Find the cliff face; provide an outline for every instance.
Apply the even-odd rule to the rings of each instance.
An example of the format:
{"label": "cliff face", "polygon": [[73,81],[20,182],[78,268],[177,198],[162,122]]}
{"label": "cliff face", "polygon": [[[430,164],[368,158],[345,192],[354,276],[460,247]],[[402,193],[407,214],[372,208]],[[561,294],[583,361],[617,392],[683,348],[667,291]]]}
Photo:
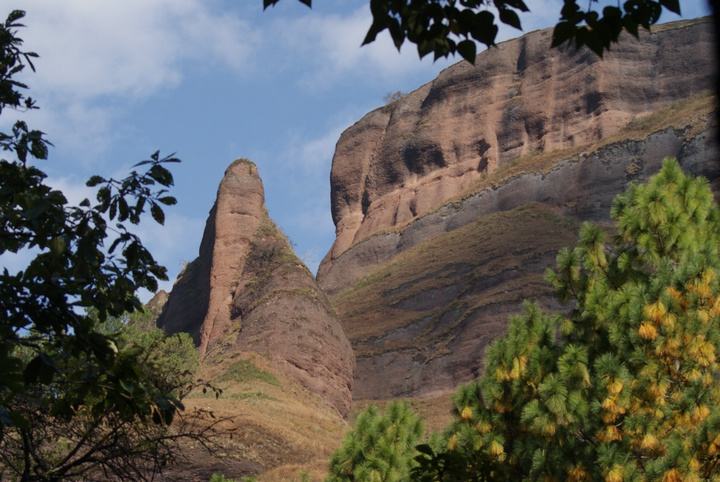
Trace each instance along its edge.
{"label": "cliff face", "polygon": [[434,80],[393,103],[368,114],[341,135],[333,160],[331,179],[331,203],[337,238],[318,272],[324,288],[334,291],[357,279],[355,272],[335,283],[331,274],[335,260],[352,247],[378,233],[403,227],[469,189],[483,178],[525,156],[585,146],[621,132],[630,121],[712,87],[713,70],[711,50],[713,37],[710,21],[702,20],[660,27],[652,34],[642,34],[639,41],[625,37],[603,60],[588,51],[549,49],[551,30],[537,31],[479,54],[475,66],[462,62],[445,70]]}
{"label": "cliff face", "polygon": [[354,358],[351,347],[328,301],[305,266],[296,258],[287,240],[268,217],[264,204],[263,186],[255,166],[248,161],[240,160],[233,163],[227,170],[218,190],[217,199],[207,220],[198,258],[188,265],[177,281],[158,320],[158,325],[170,333],[183,331],[192,334],[204,359],[219,361],[240,354],[256,353],[266,359],[273,368],[327,402],[344,415],[349,411]]}
{"label": "cliff face", "polygon": [[710,24],[701,20],[667,25],[636,40],[626,38],[602,61],[589,53],[549,49],[550,31],[537,31],[480,54],[474,67],[462,62],[442,72],[438,78],[396,102],[368,114],[342,134],[332,163],[332,206],[337,238],[317,273],[320,285],[329,293],[358,357],[354,398],[387,398],[446,390],[477,375],[486,344],[504,331],[508,316],[518,311],[524,299],[535,298],[547,307],[557,308],[542,277],[558,249],[573,243],[580,221],[607,222],[612,198],[634,180],[643,180],[656,171],[665,156],[676,156],[687,170],[718,180],[718,153],[712,126],[713,99],[706,93],[713,81]]}

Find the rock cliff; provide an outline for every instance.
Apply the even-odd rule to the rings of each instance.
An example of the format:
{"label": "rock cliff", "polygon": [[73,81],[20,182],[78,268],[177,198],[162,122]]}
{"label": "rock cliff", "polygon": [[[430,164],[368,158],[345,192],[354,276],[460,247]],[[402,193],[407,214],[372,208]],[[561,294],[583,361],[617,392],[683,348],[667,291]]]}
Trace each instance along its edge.
{"label": "rock cliff", "polygon": [[710,88],[714,78],[711,52],[713,37],[710,21],[700,20],[665,25],[637,40],[625,38],[602,60],[589,51],[549,49],[551,30],[536,31],[481,53],[474,66],[461,62],[443,71],[436,79],[394,102],[368,114],[341,135],[334,155],[331,177],[331,204],[338,237],[319,270],[319,276],[325,288],[335,290],[353,280],[353,276],[336,283],[330,281],[334,261],[353,246],[378,233],[404,226],[464,192],[487,176],[525,156],[586,146],[621,132],[630,121]]}
{"label": "rock cliff", "polygon": [[344,415],[349,411],[354,358],[351,347],[326,297],[316,284],[310,272],[297,258],[285,237],[269,218],[265,208],[263,186],[256,167],[249,161],[237,160],[227,169],[218,189],[217,199],[209,214],[198,256],[179,276],[158,320],[158,325],[170,333],[185,331],[194,337],[203,359],[221,361],[239,353],[261,355],[271,366],[324,400]]}
{"label": "rock cliff", "polygon": [[626,38],[603,60],[586,51],[549,49],[550,30],[534,32],[478,55],[475,66],[460,62],[442,72],[436,79],[393,103],[373,111],[343,133],[336,148],[331,175],[332,212],[338,237],[317,273],[320,285],[329,293],[357,355],[355,398],[390,398],[447,390],[479,373],[486,344],[503,331],[509,315],[519,310],[523,299],[532,298],[556,309],[542,275],[559,248],[572,243],[580,221],[606,222],[612,198],[632,180],[642,180],[657,170],[664,156],[676,156],[687,169],[717,182],[719,162],[712,121],[713,100],[708,93],[713,81],[711,24],[703,19],[664,25],[637,40]]}

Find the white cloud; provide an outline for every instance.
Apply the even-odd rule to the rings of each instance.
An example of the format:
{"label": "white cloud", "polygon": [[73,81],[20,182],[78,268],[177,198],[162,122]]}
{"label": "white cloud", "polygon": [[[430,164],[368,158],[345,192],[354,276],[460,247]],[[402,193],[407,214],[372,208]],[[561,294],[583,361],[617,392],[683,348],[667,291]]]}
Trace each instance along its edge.
{"label": "white cloud", "polygon": [[[432,53],[419,61],[415,44],[406,42],[399,53],[386,32],[381,33],[373,43],[360,47],[372,20],[368,5],[363,6],[346,15],[311,12],[291,20],[281,20],[272,27],[291,53],[302,56],[306,65],[310,66],[300,79],[306,86],[318,89],[323,88],[349,75],[361,74],[363,79],[397,80],[405,76],[430,69],[437,71],[460,60],[460,57],[439,60],[433,64]],[[562,2],[558,0],[528,0],[529,13],[520,15],[524,28],[523,32],[501,23],[497,41],[507,40],[532,30],[549,26],[557,22]],[[480,44],[479,51],[484,48]]]}
{"label": "white cloud", "polygon": [[70,100],[85,100],[107,95],[144,96],[177,84],[182,77],[181,62],[185,60],[216,61],[233,68],[240,68],[248,59],[257,38],[247,24],[233,15],[213,12],[209,8],[210,2],[198,0],[125,0],[116,2],[77,0],[27,0],[24,7],[27,11],[26,23],[30,26],[22,33],[26,47],[41,54],[36,64],[39,70],[33,80],[38,89],[63,95]]}
{"label": "white cloud", "polygon": [[348,126],[344,124],[342,126],[338,126],[331,129],[326,133],[320,137],[311,140],[303,144],[299,150],[299,159],[302,164],[307,167],[313,169],[329,164],[334,152],[336,145],[341,133]]}
{"label": "white cloud", "polygon": [[[386,33],[380,34],[374,43],[360,47],[372,20],[369,8],[365,5],[347,15],[308,13],[293,19],[280,21],[273,27],[289,51],[302,56],[305,64],[309,66],[300,80],[309,87],[325,87],[346,75],[362,72],[365,78],[378,78],[382,80],[395,79],[412,72],[427,70],[432,63],[432,59],[427,57],[420,62],[414,46],[407,44],[399,54]],[[444,65],[448,61],[439,61],[437,66]]]}
{"label": "white cloud", "polygon": [[248,71],[259,40],[249,23],[242,20],[236,13],[213,9],[211,0],[133,0],[111,1],[69,0],[26,0],[21,7],[28,11],[24,23],[29,27],[21,31],[25,49],[37,52],[41,56],[35,63],[38,72],[26,74],[32,96],[38,98],[41,109],[27,115],[33,126],[48,132],[59,148],[69,150],[87,163],[106,149],[117,134],[116,123],[128,103],[179,86],[188,63],[223,67],[236,73]]}
{"label": "white cloud", "polygon": [[59,177],[55,178],[50,178],[47,183],[54,188],[62,191],[67,200],[70,205],[77,205],[86,198],[92,201],[95,201],[95,197],[96,189],[87,187],[84,181],[80,181],[75,178],[67,177]]}

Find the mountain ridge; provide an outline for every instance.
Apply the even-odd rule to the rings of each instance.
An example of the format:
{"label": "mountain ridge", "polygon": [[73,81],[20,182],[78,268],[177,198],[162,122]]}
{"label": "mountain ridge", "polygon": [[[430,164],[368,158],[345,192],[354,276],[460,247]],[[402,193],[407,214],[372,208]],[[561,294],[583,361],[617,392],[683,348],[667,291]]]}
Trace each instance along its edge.
{"label": "mountain ridge", "polygon": [[[626,38],[602,61],[586,52],[548,49],[549,30],[535,32],[478,55],[476,65],[457,64],[441,72],[436,79],[390,105],[369,113],[342,134],[335,152],[331,177],[333,218],[336,224],[336,240],[318,270],[318,283],[328,293],[355,351],[357,364],[353,396],[357,400],[424,396],[447,391],[480,373],[485,346],[504,331],[508,318],[519,311],[524,300],[535,299],[545,308],[559,309],[543,279],[543,271],[554,264],[554,252],[574,242],[576,229],[583,220],[607,224],[612,199],[632,181],[642,181],[656,172],[665,156],[677,157],[686,170],[717,182],[719,176],[712,95],[711,32],[706,18],[666,25],[636,40]],[[485,230],[488,240],[458,239],[457,233],[488,221],[496,218],[503,231]],[[433,255],[445,265],[429,277],[412,265],[432,265],[433,258],[405,256],[439,244],[447,243]],[[525,216],[508,225],[507,221],[530,207],[549,216],[544,223]],[[493,256],[462,250],[463,246],[485,250]],[[556,234],[554,239],[538,234],[545,230]]]}
{"label": "mountain ridge", "polygon": [[472,186],[475,182],[517,158],[535,152],[547,152],[586,145],[622,131],[637,115],[649,113],[712,87],[713,69],[710,53],[712,34],[707,18],[668,24],[638,40],[627,37],[602,61],[589,52],[549,48],[550,29],[536,31],[479,54],[475,66],[461,62],[442,71],[437,78],[390,104],[370,112],[342,133],[336,148],[331,175],[331,207],[337,233],[335,242],[321,264],[318,274],[320,282],[332,268],[332,262],[351,246],[379,231],[415,219]]}

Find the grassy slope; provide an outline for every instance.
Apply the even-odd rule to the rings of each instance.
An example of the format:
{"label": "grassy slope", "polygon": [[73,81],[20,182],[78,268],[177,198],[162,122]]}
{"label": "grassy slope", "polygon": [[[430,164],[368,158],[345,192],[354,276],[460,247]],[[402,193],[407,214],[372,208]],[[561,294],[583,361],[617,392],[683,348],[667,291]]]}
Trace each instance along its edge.
{"label": "grassy slope", "polygon": [[[421,272],[434,273],[448,265],[465,262],[473,256],[472,250],[485,249],[490,245],[506,246],[524,242],[513,231],[520,221],[513,219],[523,211],[514,210],[508,213],[492,214],[479,220],[475,223],[428,240],[376,267],[371,274],[361,279],[354,285],[334,295],[332,300],[342,319],[348,335],[352,339],[379,333],[386,327],[403,325],[408,321],[407,314],[392,308],[397,299],[387,295],[395,288],[405,285],[410,279],[417,278]],[[482,190],[503,184],[515,176],[529,172],[547,172],[560,162],[620,141],[644,138],[655,132],[671,127],[686,130],[690,136],[706,126],[708,118],[713,110],[713,97],[707,92],[685,101],[671,105],[655,113],[635,119],[619,134],[605,139],[593,145],[523,157],[519,158],[494,172],[467,191],[445,204],[460,202]],[[433,278],[416,285],[415,291],[432,289],[444,281],[453,281]],[[495,228],[501,228],[502,233],[499,238]],[[529,241],[535,241],[533,232],[527,234],[532,237]],[[488,236],[494,236],[495,240],[489,240]],[[558,244],[549,239],[550,244]]]}
{"label": "grassy slope", "polygon": [[236,431],[231,435],[223,438],[225,449],[214,463],[204,459],[203,464],[213,466],[213,471],[223,472],[226,476],[239,478],[244,475],[259,475],[258,480],[266,482],[300,480],[300,473],[306,473],[314,480],[322,480],[330,454],[339,444],[347,424],[342,418],[306,390],[274,370],[271,364],[256,354],[251,355],[236,353],[217,364],[205,365],[201,376],[210,380],[224,391],[218,400],[210,393],[204,394],[200,391],[191,394],[184,402],[190,408],[203,408],[212,410],[216,416],[229,416],[234,419],[228,427]]}
{"label": "grassy slope", "polygon": [[[528,249],[538,252],[555,252],[559,246],[564,246],[574,241],[577,224],[556,214],[545,206],[535,204],[504,212],[494,213],[475,222],[426,241],[400,254],[349,289],[342,291],[333,297],[333,302],[342,317],[347,334],[353,341],[383,334],[430,314],[423,310],[400,308],[403,301],[430,291],[451,286],[459,281],[456,268],[462,268],[462,281],[469,283],[505,269],[516,269]],[[481,291],[481,299],[469,292],[470,308],[505,299],[512,288],[520,289],[542,283],[541,276],[531,273],[511,279],[502,290]]]}
{"label": "grassy slope", "polygon": [[[330,455],[339,445],[348,423],[326,404],[275,368],[273,364],[257,353],[240,353],[233,346],[239,329],[239,325],[211,348],[198,376],[224,391],[218,400],[214,394],[198,390],[190,394],[184,401],[189,409],[200,408],[212,410],[217,417],[233,417],[227,428],[235,432],[223,438],[224,451],[212,459],[196,448],[190,458],[190,471],[199,475],[195,480],[208,480],[210,473],[217,472],[238,480],[243,476],[255,476],[262,482],[299,481],[303,473],[314,481],[323,480]],[[268,293],[266,287],[270,280],[287,265],[302,266],[284,235],[266,215],[259,228],[245,267],[255,278],[246,288],[245,301],[249,306],[257,306],[269,296],[278,295],[275,291]],[[183,480],[190,480],[187,471],[182,474]]]}

